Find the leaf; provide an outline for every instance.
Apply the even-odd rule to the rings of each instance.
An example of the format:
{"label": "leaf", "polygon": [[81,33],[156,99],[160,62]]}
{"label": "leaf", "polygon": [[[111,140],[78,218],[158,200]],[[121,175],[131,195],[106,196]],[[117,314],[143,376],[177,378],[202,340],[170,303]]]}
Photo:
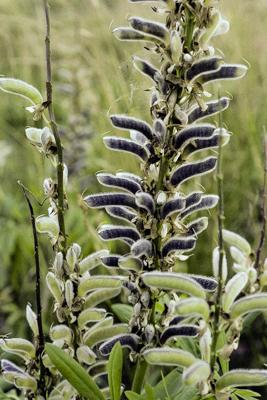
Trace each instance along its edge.
{"label": "leaf", "polygon": [[6,78],[2,77],[1,79],[0,77],[0,90],[4,91],[4,92],[16,95],[24,98],[28,100],[33,104],[35,105],[43,103],[43,99],[41,93],[33,86],[21,80],[10,78]]}
{"label": "leaf", "polygon": [[147,384],[146,386],[145,384],[146,400],[156,400],[155,394],[155,390],[151,385]]}
{"label": "leaf", "polygon": [[93,380],[83,368],[73,359],[61,349],[56,346],[52,344],[46,344],[45,349],[50,359],[55,366],[68,382],[77,390],[79,394],[87,399],[92,400],[105,400],[101,392],[98,387]]}
{"label": "leaf", "polygon": [[250,390],[242,389],[238,389],[240,390],[236,390],[234,393],[240,397],[245,400],[255,400],[256,398],[260,398],[261,396],[260,394],[254,391]]}
{"label": "leaf", "polygon": [[117,342],[111,351],[107,367],[108,375],[108,379],[111,397],[111,400],[119,400],[121,396],[120,397],[121,387],[122,370],[123,364],[123,353],[122,348],[120,342]]}
{"label": "leaf", "polygon": [[122,322],[128,323],[130,320],[132,315],[133,309],[133,307],[129,305],[125,304],[121,304],[120,303],[116,304],[113,304],[111,307],[112,312],[116,314],[116,315],[120,320]]}
{"label": "leaf", "polygon": [[143,397],[141,395],[134,393],[136,392],[130,391],[126,391],[125,394],[128,400],[143,400]]}

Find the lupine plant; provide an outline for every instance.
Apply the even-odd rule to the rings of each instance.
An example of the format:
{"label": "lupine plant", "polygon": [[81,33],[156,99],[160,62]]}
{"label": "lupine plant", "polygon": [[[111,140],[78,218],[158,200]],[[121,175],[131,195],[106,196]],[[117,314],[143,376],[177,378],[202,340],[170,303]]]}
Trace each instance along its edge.
{"label": "lupine plant", "polygon": [[[140,163],[140,174],[121,171],[115,174],[102,172],[97,174],[99,183],[114,190],[86,196],[84,201],[91,208],[103,208],[116,223],[99,227],[98,233],[103,240],[121,240],[125,245],[125,254],[111,254],[107,249],[85,256],[77,243],[68,244],[64,216],[67,209],[67,167],[64,163],[63,148],[53,109],[52,82],[50,51],[50,23],[48,2],[44,0],[47,32],[46,37],[46,100],[32,85],[10,78],[0,78],[0,88],[4,91],[25,97],[32,105],[26,109],[33,113],[33,121],[44,120],[44,128],[26,127],[26,138],[53,166],[56,178],[45,178],[43,184],[44,196],[50,203],[47,214],[35,218],[29,191],[21,184],[30,210],[35,249],[37,313],[28,304],[26,314],[34,338],[33,342],[20,338],[1,338],[1,350],[18,356],[24,363],[2,358],[2,376],[21,391],[25,399],[104,399],[155,400],[164,398],[178,400],[223,400],[256,399],[259,393],[244,388],[267,384],[267,370],[229,370],[229,361],[233,351],[237,349],[244,322],[249,314],[267,310],[267,261],[262,260],[261,254],[265,233],[264,226],[259,247],[255,255],[246,239],[224,228],[222,164],[222,147],[228,143],[231,134],[222,125],[222,112],[229,106],[230,98],[218,96],[219,90],[209,84],[215,81],[242,78],[248,69],[244,65],[224,63],[222,54],[213,47],[213,38],[227,32],[230,26],[218,10],[216,0],[175,0],[155,1],[151,11],[166,19],[162,22],[135,17],[129,18],[129,27],[116,28],[113,33],[121,40],[145,42],[146,50],[159,59],[156,66],[141,58],[133,57],[134,67],[152,81],[150,109],[151,121],[143,121],[131,115],[111,115],[111,123],[116,128],[130,132],[130,138],[111,136],[103,138],[107,148],[135,155]],[[184,272],[187,261],[193,253],[198,237],[208,226],[208,217],[197,215],[218,205],[218,245],[212,254],[213,277],[203,276],[201,266],[197,275]],[[51,242],[55,255],[46,277],[46,283],[54,299],[55,324],[51,326],[48,339],[43,332],[42,321],[37,232],[47,234]],[[203,187],[196,183],[200,175],[215,172],[217,176],[218,195],[206,194]],[[134,3],[150,3],[150,0],[130,0]],[[225,255],[231,256],[234,262],[230,267]]]}

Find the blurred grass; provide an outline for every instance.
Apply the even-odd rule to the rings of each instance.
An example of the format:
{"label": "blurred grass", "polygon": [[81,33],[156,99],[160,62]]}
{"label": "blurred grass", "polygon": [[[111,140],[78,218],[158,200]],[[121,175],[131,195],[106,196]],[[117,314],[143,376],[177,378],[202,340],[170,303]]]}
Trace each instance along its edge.
{"label": "blurred grass", "polygon": [[[137,45],[120,43],[112,36],[112,28],[125,23],[128,15],[151,15],[149,6],[131,5],[125,0],[51,0],[54,91],[57,118],[64,132],[68,131],[68,137],[63,136],[64,146],[75,153],[75,134],[71,135],[72,124],[83,133],[89,131],[88,142],[84,144],[86,154],[83,167],[76,172],[70,183],[70,203],[71,211],[67,216],[70,241],[75,240],[82,244],[86,253],[102,246],[94,230],[105,218],[102,212],[82,210],[80,195],[81,191],[93,192],[98,187],[93,173],[100,170],[136,169],[135,161],[131,157],[118,155],[106,150],[102,142],[103,135],[111,130],[107,116],[111,113],[121,113],[128,112],[132,115],[149,119],[149,94],[150,82],[142,78],[132,67],[131,56],[135,54],[145,57],[147,52]],[[267,6],[266,1],[237,0],[222,2],[221,7],[232,24],[230,34],[217,39],[216,46],[224,51],[226,62],[249,62],[250,68],[247,77],[241,81],[228,83],[221,88],[220,94],[224,95],[228,90],[233,96],[230,109],[224,115],[224,123],[234,133],[230,143],[224,151],[225,197],[226,226],[248,238],[255,247],[258,240],[260,226],[259,197],[263,174],[262,159],[262,130],[266,124],[267,92],[266,72],[267,68],[266,46]],[[5,144],[11,151],[0,166],[0,219],[2,228],[0,238],[0,263],[3,276],[0,285],[3,301],[3,310],[9,318],[5,329],[13,329],[15,323],[22,320],[26,302],[33,299],[31,234],[25,202],[17,184],[19,178],[40,200],[42,196],[41,189],[43,178],[52,173],[48,165],[24,139],[24,127],[32,123],[24,109],[25,105],[21,99],[0,94],[0,157]],[[25,80],[35,85],[44,93],[45,79],[44,56],[44,27],[42,2],[34,0],[0,0],[0,74]],[[190,261],[190,269],[200,272],[210,271],[210,257],[212,249],[217,244],[216,217],[214,211],[209,230],[201,236],[195,256]],[[44,237],[42,241],[42,262],[44,275],[51,262],[49,245]],[[214,178],[208,177],[203,180],[208,192],[217,191]],[[35,209],[40,213],[46,213],[45,207]],[[49,304],[45,293],[45,303]]]}

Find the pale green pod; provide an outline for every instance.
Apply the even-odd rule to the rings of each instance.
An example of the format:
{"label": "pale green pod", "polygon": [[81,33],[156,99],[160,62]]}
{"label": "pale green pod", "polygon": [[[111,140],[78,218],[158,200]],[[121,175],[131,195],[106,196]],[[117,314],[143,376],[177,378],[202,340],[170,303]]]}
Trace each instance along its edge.
{"label": "pale green pod", "polygon": [[220,21],[220,13],[217,11],[216,10],[212,16],[211,16],[209,25],[200,37],[199,40],[199,42],[200,46],[205,48],[212,37],[216,31],[217,28]]}
{"label": "pale green pod", "polygon": [[131,270],[136,272],[140,272],[138,271],[142,270],[142,261],[137,257],[121,257],[118,263],[120,268],[124,270]]}
{"label": "pale green pod", "polygon": [[178,302],[175,306],[175,310],[177,314],[184,316],[193,315],[197,315],[204,319],[204,320],[208,320],[209,318],[210,312],[208,303],[203,299],[195,297],[190,297],[192,298],[185,299]]}
{"label": "pale green pod", "polygon": [[47,234],[54,245],[57,241],[59,236],[59,226],[58,221],[54,218],[50,216],[45,216],[41,215],[36,218],[35,223],[36,221],[36,226],[37,232]]}
{"label": "pale green pod", "polygon": [[180,60],[182,52],[182,43],[181,38],[178,32],[174,30],[174,31],[171,32],[170,41],[171,56],[174,63],[178,64]]}
{"label": "pale green pod", "polygon": [[246,258],[241,250],[234,246],[230,246],[230,253],[232,257],[235,261],[237,263],[241,265],[244,265],[246,262]]}
{"label": "pale green pod", "polygon": [[32,343],[25,339],[19,338],[12,338],[10,339],[0,339],[0,346],[2,350],[10,353],[18,355],[27,360],[29,360],[35,357],[35,348]]}
{"label": "pale green pod", "polygon": [[29,325],[35,337],[38,337],[39,333],[38,325],[37,321],[37,317],[35,313],[32,309],[32,307],[28,304],[26,307],[26,318]]}
{"label": "pale green pod", "polygon": [[226,373],[217,381],[216,386],[216,391],[224,391],[229,388],[242,386],[261,386],[267,384],[267,370],[253,369],[249,370],[247,369],[235,369],[237,370],[232,370]]}
{"label": "pale green pod", "polygon": [[46,278],[46,282],[49,290],[57,302],[57,303],[61,304],[63,300],[63,282],[56,277],[54,273],[50,271],[47,275]]}
{"label": "pale green pod", "polygon": [[88,365],[92,365],[96,360],[97,356],[88,346],[83,345],[79,347],[78,348],[76,351],[77,357],[80,363],[84,363]]}
{"label": "pale green pod", "polygon": [[50,328],[50,332],[49,333],[51,340],[56,341],[62,340],[66,343],[71,344],[72,340],[72,333],[71,329],[67,326],[63,324],[59,324],[61,325],[55,325]]}
{"label": "pale green pod", "polygon": [[144,351],[143,356],[147,363],[153,365],[179,366],[187,368],[193,364],[197,360],[190,352],[179,349],[175,349],[167,347],[163,347],[161,348],[152,348]]}
{"label": "pale green pod", "polygon": [[127,324],[116,324],[114,325],[105,327],[101,327],[93,331],[86,336],[85,344],[91,348],[100,343],[113,337],[114,336],[121,334],[128,333],[129,329]]}
{"label": "pale green pod", "polygon": [[85,302],[84,307],[87,308],[95,307],[95,306],[119,295],[121,291],[121,287],[117,287],[119,288],[103,289],[98,289],[91,293],[85,298]]}
{"label": "pale green pod", "polygon": [[263,289],[266,285],[267,287],[267,271],[265,271],[260,277],[260,285]]}
{"label": "pale green pod", "polygon": [[43,133],[43,129],[41,129],[33,127],[30,127],[25,129],[25,134],[30,143],[36,146],[40,147],[42,146],[42,142],[41,138]]}
{"label": "pale green pod", "polygon": [[142,274],[142,278],[145,284],[152,287],[164,290],[171,290],[188,294],[189,295],[201,298],[205,298],[206,297],[204,289],[194,280],[190,278],[185,275],[177,273],[163,272],[149,272]]}
{"label": "pale green pod", "polygon": [[73,283],[69,278],[65,283],[65,298],[68,308],[71,309],[73,303],[74,295],[74,288]]}
{"label": "pale green pod", "polygon": [[109,327],[113,325],[113,317],[106,317],[105,319],[101,320],[93,325],[87,329],[83,336],[83,342],[86,343],[88,338],[92,333],[101,328],[102,329]]}
{"label": "pale green pod", "polygon": [[20,374],[16,376],[14,380],[14,383],[18,388],[26,390],[30,390],[34,392],[37,390],[37,380],[28,374],[23,374],[25,375]]}
{"label": "pale green pod", "polygon": [[244,297],[234,303],[233,304],[230,310],[230,315],[232,319],[235,319],[248,313],[254,312],[257,311],[263,311],[263,312],[267,311],[267,293],[261,293],[259,294],[255,294]]}
{"label": "pale green pod", "polygon": [[212,338],[211,334],[211,330],[208,328],[207,328],[204,334],[200,337],[199,344],[201,355],[203,360],[209,363],[210,363],[211,353]]}
{"label": "pale green pod", "polygon": [[78,317],[78,325],[80,329],[84,329],[88,323],[95,322],[96,322],[105,318],[106,312],[106,310],[105,309],[95,308],[89,308],[91,309],[86,309],[81,312]]}
{"label": "pale green pod", "polygon": [[17,95],[26,99],[30,101],[33,105],[37,105],[43,103],[43,98],[40,92],[33,86],[21,80],[11,78],[7,78],[1,77],[0,80],[0,90],[12,94]]}
{"label": "pale green pod", "polygon": [[225,288],[225,291],[222,297],[222,307],[224,311],[224,312],[229,313],[231,307],[233,303],[237,297],[242,291],[244,289],[248,282],[248,276],[246,272],[239,272],[230,279],[227,284]]}
{"label": "pale green pod", "polygon": [[89,255],[83,259],[79,262],[79,269],[81,274],[85,273],[85,272],[90,270],[93,269],[101,264],[101,257],[103,257],[108,256],[109,252],[108,250],[104,249],[103,249]]}
{"label": "pale green pod", "polygon": [[75,250],[76,249],[72,247],[74,246],[72,246],[68,248],[66,256],[66,260],[68,264],[71,273],[72,272],[74,271],[74,268],[78,260],[77,254]]}
{"label": "pale green pod", "polygon": [[[213,251],[212,258],[213,276],[216,278],[220,277],[219,276],[219,270],[220,254],[219,247],[215,247]],[[225,254],[223,254],[222,267],[222,276],[223,282],[225,282],[227,278],[228,272],[227,260]]]}
{"label": "pale green pod", "polygon": [[100,275],[98,276],[96,275],[91,277],[91,276],[86,279],[82,279],[78,287],[78,294],[80,297],[84,297],[88,292],[93,290],[102,288],[103,289],[108,288],[106,289],[117,288],[121,288],[122,284],[123,278],[119,276],[104,276]]}
{"label": "pale green pod", "polygon": [[202,360],[198,360],[183,372],[183,381],[188,385],[192,385],[194,386],[202,382],[203,382],[207,381],[209,377],[211,372],[210,367],[208,363]]}
{"label": "pale green pod", "polygon": [[231,231],[224,229],[223,230],[223,239],[228,245],[237,247],[240,250],[245,254],[243,255],[249,256],[252,252],[252,250],[250,244],[247,242],[248,241],[239,235]]}

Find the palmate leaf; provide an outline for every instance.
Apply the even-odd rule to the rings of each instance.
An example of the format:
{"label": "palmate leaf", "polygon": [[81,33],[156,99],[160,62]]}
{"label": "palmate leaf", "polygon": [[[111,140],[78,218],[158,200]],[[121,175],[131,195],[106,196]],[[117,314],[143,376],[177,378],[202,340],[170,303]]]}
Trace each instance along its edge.
{"label": "palmate leaf", "polygon": [[45,349],[50,359],[54,365],[69,383],[76,389],[79,394],[89,400],[105,400],[103,395],[96,384],[93,380],[83,368],[72,358],[61,349],[56,346],[52,344],[46,344]]}
{"label": "palmate leaf", "polygon": [[123,353],[122,348],[120,344],[120,342],[117,342],[113,348],[109,357],[108,366],[107,364],[108,376],[109,388],[110,390],[111,400],[119,400],[121,396],[121,381],[122,377],[123,357]]}

